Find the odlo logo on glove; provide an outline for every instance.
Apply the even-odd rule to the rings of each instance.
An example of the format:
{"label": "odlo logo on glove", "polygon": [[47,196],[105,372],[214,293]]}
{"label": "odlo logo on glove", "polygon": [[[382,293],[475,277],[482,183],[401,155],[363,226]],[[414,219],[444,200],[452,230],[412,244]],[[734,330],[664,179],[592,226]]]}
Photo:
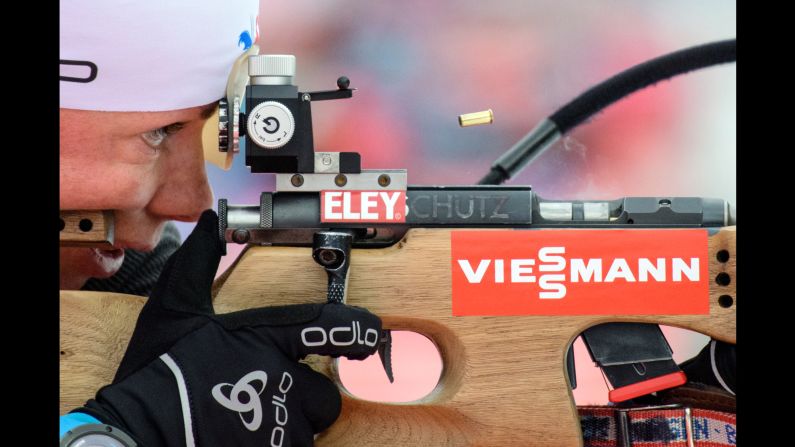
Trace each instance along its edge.
{"label": "odlo logo on glove", "polygon": [[[243,425],[250,431],[256,431],[261,427],[263,413],[260,395],[265,389],[268,379],[267,372],[261,371],[251,371],[234,384],[224,383],[217,384],[212,390],[212,395],[219,404],[228,409],[237,412]],[[274,427],[271,432],[271,446],[278,447],[282,445],[284,439],[285,427],[288,421],[288,414],[286,406],[287,395],[293,384],[293,377],[287,372],[283,372],[281,382],[278,388],[281,395],[273,394],[271,403],[274,408]],[[223,392],[230,386],[228,398]],[[247,421],[245,416],[250,413],[251,420]],[[240,400],[241,394],[245,394],[247,398]],[[259,384],[258,391],[252,384]]]}
{"label": "odlo logo on glove", "polygon": [[[362,333],[361,326],[359,321],[353,321],[350,327],[345,326],[341,327],[334,327],[328,331],[328,335],[324,328],[316,326],[303,329],[301,333],[301,339],[303,344],[308,347],[321,346],[325,345],[329,343],[334,346],[350,346],[355,343],[359,345],[374,347],[378,344],[379,334],[376,330],[369,328],[364,332],[364,336],[362,339]],[[350,340],[339,339],[338,333],[350,333]],[[310,342],[310,338],[316,338],[318,339]]]}

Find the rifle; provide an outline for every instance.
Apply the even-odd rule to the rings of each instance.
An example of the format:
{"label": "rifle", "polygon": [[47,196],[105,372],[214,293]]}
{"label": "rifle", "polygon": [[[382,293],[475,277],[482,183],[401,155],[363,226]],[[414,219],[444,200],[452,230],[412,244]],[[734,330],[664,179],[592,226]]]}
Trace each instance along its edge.
{"label": "rifle", "polygon": [[[736,342],[735,213],[724,200],[693,197],[630,197],[613,200],[545,201],[527,186],[496,186],[511,177],[560,136],[612,102],[646,85],[693,69],[735,60],[734,41],[687,49],[628,70],[590,90],[543,122],[493,164],[480,186],[407,186],[405,170],[361,170],[358,153],[313,152],[310,101],[352,97],[348,79],[340,78],[336,92],[298,92],[289,74],[267,65],[278,61],[259,55],[245,100],[249,112],[235,113],[243,98],[232,98],[222,106],[221,139],[230,153],[238,139],[246,144],[246,159],[253,172],[276,172],[276,192],[263,192],[259,204],[238,206],[219,200],[220,236],[228,242],[249,244],[244,252],[214,286],[214,307],[220,313],[267,305],[317,301],[318,296],[368,308],[383,319],[385,329],[418,332],[435,342],[444,364],[439,383],[430,395],[409,404],[386,404],[355,399],[341,385],[343,408],[339,420],[316,440],[323,445],[582,445],[582,434],[570,387],[575,386],[573,358],[568,352],[573,339],[585,331],[591,353],[616,387],[616,402],[679,384],[683,376],[645,323],[672,325],[701,332],[723,342]],[[61,292],[62,411],[80,404],[95,393],[97,383],[109,382],[125,349],[143,298],[115,294]],[[611,338],[622,328],[652,344],[645,352],[636,345],[618,355],[603,351],[605,341],[620,346],[627,340]],[[310,356],[306,362],[340,384],[334,360]],[[391,377],[389,331],[381,335],[379,353],[387,375]],[[627,373],[639,365],[665,383],[651,383]],[[107,242],[110,225],[98,224],[94,243]],[[640,301],[632,290],[648,292]],[[658,73],[661,62],[672,70]],[[631,289],[642,282],[652,288]],[[296,271],[305,280],[296,284]]]}

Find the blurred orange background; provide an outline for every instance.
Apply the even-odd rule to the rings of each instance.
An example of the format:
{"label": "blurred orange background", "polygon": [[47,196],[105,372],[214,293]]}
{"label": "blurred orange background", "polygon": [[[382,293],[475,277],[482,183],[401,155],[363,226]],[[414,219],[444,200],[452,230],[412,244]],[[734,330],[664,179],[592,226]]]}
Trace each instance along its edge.
{"label": "blurred orange background", "polygon": [[[499,1],[451,0],[386,2],[286,0],[262,0],[259,20],[261,53],[294,54],[297,58],[296,83],[301,91],[335,89],[337,76],[346,75],[357,90],[352,100],[316,102],[313,106],[315,150],[361,152],[363,168],[408,168],[410,184],[473,184],[485,174],[492,161],[515,143],[538,122],[584,90],[630,66],[685,47],[736,37],[736,7],[734,2],[669,0],[665,2],[612,1],[608,2],[503,0]],[[736,73],[734,64],[699,71],[653,86],[607,109],[555,145],[509,184],[530,184],[540,196],[550,199],[612,199],[625,196],[697,196],[723,198],[736,206]],[[347,389],[360,397],[376,400],[413,400],[426,394],[435,386],[441,366],[433,347],[417,334],[398,334],[394,351],[396,384],[390,386],[375,356],[363,363],[341,362],[340,369]],[[229,173],[207,165],[215,196],[236,204],[257,204],[260,192],[274,189],[271,175],[251,175],[239,155]],[[605,404],[608,395],[604,380],[579,339],[575,344],[578,388],[573,392],[578,405]],[[678,362],[693,356],[707,343],[707,337],[672,328],[663,328]],[[459,129],[457,115],[492,108],[496,121],[491,125]],[[242,247],[230,245],[221,271],[229,265]],[[192,224],[178,224],[184,237],[192,228]]]}

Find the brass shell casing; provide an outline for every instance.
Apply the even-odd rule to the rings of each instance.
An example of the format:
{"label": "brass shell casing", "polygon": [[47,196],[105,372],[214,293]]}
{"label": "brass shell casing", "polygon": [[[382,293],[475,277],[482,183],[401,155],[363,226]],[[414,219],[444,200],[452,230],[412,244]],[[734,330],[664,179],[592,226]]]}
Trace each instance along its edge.
{"label": "brass shell casing", "polygon": [[489,110],[477,112],[459,115],[458,119],[460,127],[467,127],[476,125],[489,124],[493,123],[493,113],[491,109],[487,109]]}

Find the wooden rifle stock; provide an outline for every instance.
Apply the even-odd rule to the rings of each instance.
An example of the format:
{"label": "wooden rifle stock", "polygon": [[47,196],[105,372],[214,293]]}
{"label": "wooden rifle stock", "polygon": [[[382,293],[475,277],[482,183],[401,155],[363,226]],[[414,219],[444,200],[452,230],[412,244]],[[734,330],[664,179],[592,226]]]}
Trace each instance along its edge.
{"label": "wooden rifle stock", "polygon": [[[582,446],[582,434],[565,367],[565,354],[570,343],[586,328],[602,323],[619,321],[656,323],[694,330],[726,342],[736,343],[736,226],[722,228],[709,239],[710,315],[697,315],[452,317],[451,303],[450,229],[411,229],[400,243],[384,249],[353,249],[347,303],[364,307],[383,318],[385,328],[418,332],[435,341],[445,365],[437,388],[420,402],[392,404],[363,401],[349,395],[341,386],[343,397],[342,413],[336,423],[317,438],[316,446]],[[67,412],[93,397],[99,387],[111,381],[122,357],[145,298],[111,293],[62,291],[61,296],[61,413]],[[325,301],[327,280],[325,272],[311,258],[311,248],[281,247],[248,247],[229,271],[216,281],[214,304],[217,314],[255,307]],[[339,383],[333,359],[311,356],[308,360],[312,367]],[[731,282],[721,286],[714,280],[719,273],[728,273]],[[719,250],[727,250],[731,257],[724,263],[716,258]],[[734,299],[728,307],[718,301],[723,294]]]}

